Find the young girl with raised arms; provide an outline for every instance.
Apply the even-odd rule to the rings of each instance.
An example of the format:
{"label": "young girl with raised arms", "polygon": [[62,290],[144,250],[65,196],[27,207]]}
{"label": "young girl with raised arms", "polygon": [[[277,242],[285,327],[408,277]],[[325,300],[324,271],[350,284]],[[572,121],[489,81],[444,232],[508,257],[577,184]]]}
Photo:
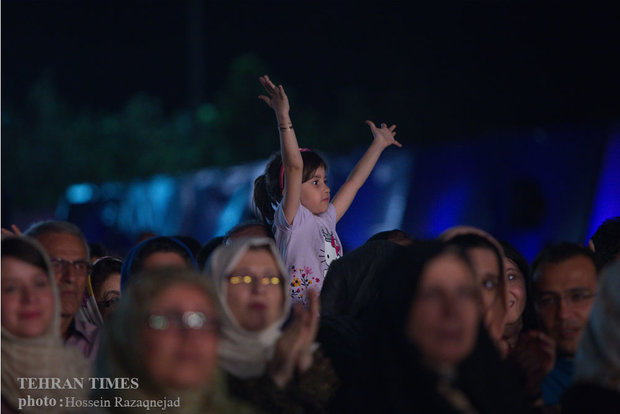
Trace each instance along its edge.
{"label": "young girl with raised arms", "polygon": [[280,135],[280,153],[274,154],[266,166],[265,173],[257,178],[254,185],[254,205],[265,222],[273,226],[276,242],[290,275],[289,292],[294,302],[308,303],[308,290],[320,292],[324,277],[331,262],[342,256],[342,246],[335,229],[337,221],[344,215],[359,190],[370,174],[384,149],[391,145],[402,146],[394,138],[396,125],[388,127],[384,122],[378,129],[372,121],[366,121],[374,137],[373,142],[349,175],[346,181],[330,202],[330,189],[327,184],[327,164],[316,152],[299,147],[289,113],[289,102],[282,85],[275,86],[267,75],[259,78],[268,95],[258,97],[274,110],[277,119]]}

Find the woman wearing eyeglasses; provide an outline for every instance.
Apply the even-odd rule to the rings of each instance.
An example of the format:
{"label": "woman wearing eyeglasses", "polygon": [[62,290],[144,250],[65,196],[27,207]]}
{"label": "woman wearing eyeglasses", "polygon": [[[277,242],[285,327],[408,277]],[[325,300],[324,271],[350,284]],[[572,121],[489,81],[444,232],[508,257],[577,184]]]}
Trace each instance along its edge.
{"label": "woman wearing eyeglasses", "polygon": [[318,327],[319,297],[311,291],[308,308],[296,305],[291,321],[283,328],[291,312],[290,296],[286,294],[290,281],[273,241],[266,238],[244,238],[231,241],[230,245],[222,245],[214,251],[206,267],[207,274],[214,283],[222,318],[222,336],[219,351],[219,364],[227,374],[229,389],[237,397],[256,404],[267,412],[276,413],[288,413],[292,412],[315,413],[325,412],[330,398],[335,390],[336,377],[329,362],[314,345]]}
{"label": "woman wearing eyeglasses", "polygon": [[[60,336],[60,301],[50,262],[43,250],[37,243],[27,237],[10,237],[2,240],[1,298],[2,312],[2,413],[22,412],[29,413],[45,411],[51,413],[65,411],[58,406],[49,406],[43,411],[41,407],[25,406],[20,407],[20,399],[25,399],[29,396],[33,399],[48,397],[60,400],[66,397],[85,398],[85,391],[81,389],[41,389],[37,384],[39,378],[57,378],[62,381],[88,377],[88,363],[77,349],[71,346],[65,347]],[[27,383],[22,383],[17,378],[28,378],[34,381],[34,387]]]}
{"label": "woman wearing eyeglasses", "polygon": [[116,311],[108,318],[104,339],[97,364],[96,377],[135,379],[120,387],[93,390],[92,401],[110,400],[109,412],[145,412],[145,406],[131,406],[131,401],[160,401],[162,406],[151,408],[160,411],[164,405],[167,412],[192,413],[204,413],[253,412],[229,400],[223,392],[217,369],[217,348],[219,340],[219,320],[210,289],[204,277],[183,269],[163,269],[148,274],[133,283],[123,296]]}

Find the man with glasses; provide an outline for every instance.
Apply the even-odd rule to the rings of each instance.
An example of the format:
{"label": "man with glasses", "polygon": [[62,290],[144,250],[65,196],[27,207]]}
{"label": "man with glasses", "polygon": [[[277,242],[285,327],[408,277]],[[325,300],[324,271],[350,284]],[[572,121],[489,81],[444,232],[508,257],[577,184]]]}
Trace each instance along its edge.
{"label": "man with glasses", "polygon": [[84,236],[78,227],[71,223],[60,221],[44,221],[32,225],[24,234],[37,240],[46,251],[50,258],[61,302],[61,333],[66,343],[78,347],[88,359],[93,360],[98,346],[98,327],[86,321],[76,317],[81,306],[90,269],[88,245]]}
{"label": "man with glasses", "polygon": [[562,394],[571,385],[574,368],[574,357],[583,332],[588,320],[595,297],[597,284],[597,270],[592,252],[588,249],[575,243],[564,242],[551,245],[542,250],[532,264],[533,291],[537,314],[542,330],[555,340],[557,356],[555,365],[550,373],[544,379],[541,387],[543,402],[547,405],[559,404]]}

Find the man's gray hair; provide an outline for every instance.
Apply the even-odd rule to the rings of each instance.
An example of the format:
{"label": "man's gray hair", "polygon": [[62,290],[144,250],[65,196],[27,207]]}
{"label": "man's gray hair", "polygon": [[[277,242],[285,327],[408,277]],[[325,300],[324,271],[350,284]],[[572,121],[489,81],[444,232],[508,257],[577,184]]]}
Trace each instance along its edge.
{"label": "man's gray hair", "polygon": [[34,223],[23,233],[26,236],[36,239],[41,235],[47,233],[57,233],[74,235],[82,241],[85,247],[87,254],[87,256],[90,260],[90,252],[88,243],[82,231],[75,224],[65,221],[47,220]]}

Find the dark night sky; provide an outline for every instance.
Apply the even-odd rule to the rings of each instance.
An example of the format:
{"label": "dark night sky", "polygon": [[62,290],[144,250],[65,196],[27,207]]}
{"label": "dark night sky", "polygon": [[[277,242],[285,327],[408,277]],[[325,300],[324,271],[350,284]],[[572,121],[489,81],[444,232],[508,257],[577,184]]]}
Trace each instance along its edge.
{"label": "dark night sky", "polygon": [[[363,90],[367,99],[387,113],[405,109],[415,123],[427,126],[453,124],[452,131],[551,123],[614,120],[620,113],[619,14],[616,7],[567,3],[527,3],[507,1],[465,1],[413,6],[408,2],[384,2],[371,4],[352,2],[229,2],[203,3],[204,96],[207,100],[224,80],[231,60],[242,52],[253,52],[265,62],[272,76],[286,84],[295,84],[306,103],[337,112],[332,103],[341,87]],[[162,99],[166,109],[173,110],[188,106],[188,1],[2,1],[2,102],[20,105],[30,84],[46,70],[51,69],[61,96],[75,107],[117,111],[128,98],[140,90]]]}

